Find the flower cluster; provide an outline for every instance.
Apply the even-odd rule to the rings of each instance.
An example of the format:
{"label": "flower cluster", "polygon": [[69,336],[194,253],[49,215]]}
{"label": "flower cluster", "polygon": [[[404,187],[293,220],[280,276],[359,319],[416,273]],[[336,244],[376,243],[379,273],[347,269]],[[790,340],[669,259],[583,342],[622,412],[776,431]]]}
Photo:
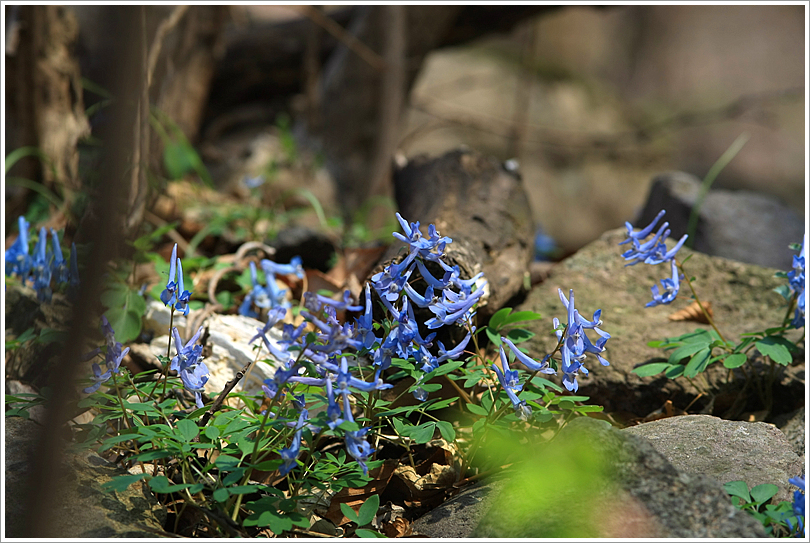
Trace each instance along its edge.
{"label": "flower cluster", "polygon": [[662,290],[656,285],[651,286],[653,300],[647,303],[645,307],[651,307],[663,304],[668,304],[675,300],[680,287],[680,281],[683,277],[678,271],[675,256],[687,239],[689,235],[684,235],[671,250],[667,250],[665,242],[671,232],[668,221],[662,224],[652,239],[642,242],[653,230],[661,217],[666,213],[663,209],[648,226],[635,233],[633,227],[629,222],[625,223],[627,230],[627,239],[618,244],[621,245],[632,242],[633,247],[622,254],[623,258],[629,262],[626,266],[642,263],[653,265],[670,262],[671,268],[671,278],[661,279]]}
{"label": "flower cluster", "polygon": [[265,274],[266,286],[262,286],[258,279],[256,266],[254,262],[250,262],[250,267],[252,283],[252,289],[245,297],[238,311],[240,315],[258,318],[260,313],[255,311],[254,307],[265,310],[281,307],[290,308],[290,303],[285,299],[286,290],[279,288],[275,275],[294,275],[300,278],[304,278],[304,273],[301,258],[295,255],[288,264],[279,264],[264,258],[260,263]]}
{"label": "flower cluster", "polygon": [[[794,490],[793,511],[797,518],[798,522],[798,530],[796,536],[799,537],[806,537],[805,514],[805,477],[795,477],[789,479],[789,483],[799,487],[800,490]],[[791,531],[793,526],[789,524]]]}
{"label": "flower cluster", "polygon": [[[350,398],[353,394],[392,388],[381,379],[382,372],[389,368],[394,357],[414,358],[425,375],[442,363],[460,357],[475,330],[472,322],[474,307],[484,293],[479,274],[470,279],[461,279],[459,267],[448,265],[443,259],[446,245],[453,240],[439,235],[434,225],[430,225],[427,238],[421,234],[418,223],[409,223],[396,214],[405,234],[393,233],[396,238],[408,244],[408,254],[401,262],[389,264],[364,287],[364,305],[354,305],[350,291],[346,291],[341,301],[307,292],[300,314],[307,321],[299,326],[284,323],[280,342],[268,340],[267,331],[284,320],[289,306],[271,292],[275,273],[294,273],[301,276],[300,259],[295,259],[288,265],[279,265],[265,259],[261,263],[268,280],[268,287],[261,287],[252,268],[254,287],[243,307],[247,312],[252,304],[269,309],[266,323],[250,341],[260,340],[279,364],[273,377],[264,381],[263,390],[268,398],[277,399],[286,386],[296,383],[326,388],[328,402],[326,423],[330,430],[338,431],[344,422],[354,423]],[[457,346],[447,349],[439,340],[434,350],[435,331],[423,337],[414,314],[414,306],[428,309],[434,316],[424,324],[430,331],[447,325],[464,324],[470,333]],[[371,427],[354,430],[343,429],[346,449],[367,473],[366,462],[374,450],[366,439]],[[292,445],[279,451],[284,461],[283,472],[291,470],[300,451],[300,431],[309,415],[301,411]],[[372,291],[378,295],[389,322],[383,337],[376,335],[372,312]],[[349,360],[369,358],[373,364],[373,375],[368,381],[351,374]],[[419,293],[408,281],[416,273],[428,284],[425,293]],[[341,323],[337,318],[337,311],[363,312],[351,322]],[[440,279],[432,275],[425,262],[435,262],[444,272]],[[418,386],[414,394],[420,400],[427,399],[427,393]],[[304,334],[307,323],[316,331]]]}
{"label": "flower cluster", "polygon": [[187,343],[183,343],[176,326],[172,331],[177,355],[171,359],[170,369],[177,372],[185,388],[194,393],[197,407],[202,409],[203,405],[201,394],[204,390],[204,386],[209,379],[210,373],[201,356],[203,347],[196,343],[203,330],[202,325],[195,334]]}
{"label": "flower cluster", "polygon": [[805,255],[806,235],[805,233],[800,253],[801,254],[793,256],[793,268],[787,275],[790,289],[794,295],[797,295],[797,306],[795,312],[794,318],[790,324],[796,328],[805,326]]}
{"label": "flower cluster", "polygon": [[184,278],[181,260],[177,256],[177,243],[173,248],[170,260],[170,265],[169,278],[166,287],[161,293],[160,298],[164,305],[168,305],[173,304],[172,310],[182,311],[185,317],[189,311],[188,302],[192,293],[184,289]]}
{"label": "flower cluster", "polygon": [[53,292],[51,285],[52,280],[58,284],[68,284],[69,288],[78,288],[79,280],[77,257],[75,243],[71,245],[69,263],[64,259],[58,235],[54,229],[50,230],[52,245],[48,248],[46,228],[41,227],[38,238],[33,254],[29,254],[29,237],[28,233],[30,225],[22,215],[18,218],[19,234],[16,240],[5,252],[5,273],[10,276],[17,275],[21,277],[24,284],[30,281],[37,294],[38,300],[42,302],[47,302],[51,300]]}
{"label": "flower cluster", "polygon": [[[94,384],[84,389],[84,392],[89,394],[98,390],[103,383],[110,379],[113,373],[119,373],[119,368],[124,356],[129,352],[130,348],[122,349],[122,344],[115,340],[115,332],[105,316],[102,316],[102,332],[106,340],[106,346],[105,361],[106,371],[102,372],[101,368],[98,363],[93,363],[92,368],[93,374],[92,379]],[[89,353],[85,358],[89,360],[100,354],[101,349],[97,348]]]}

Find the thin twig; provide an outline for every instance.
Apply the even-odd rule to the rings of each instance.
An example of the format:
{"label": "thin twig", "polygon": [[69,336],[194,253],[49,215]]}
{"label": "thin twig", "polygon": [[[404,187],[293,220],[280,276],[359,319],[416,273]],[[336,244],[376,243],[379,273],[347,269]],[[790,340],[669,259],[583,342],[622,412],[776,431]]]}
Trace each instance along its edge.
{"label": "thin twig", "polygon": [[149,51],[147,64],[146,83],[147,89],[151,87],[154,72],[164,39],[169,32],[178,24],[180,20],[187,11],[189,7],[188,5],[178,5],[169,16],[161,22],[157,29]]}
{"label": "thin twig", "polygon": [[221,408],[222,404],[227,396],[243,377],[248,370],[252,363],[253,362],[248,362],[235,376],[235,377],[226,383],[221,393],[217,397],[211,405],[208,411],[204,413],[197,426],[204,427],[211,418],[215,412]]}
{"label": "thin twig", "polygon": [[376,70],[383,71],[386,67],[385,61],[376,53],[356,37],[347,31],[340,25],[312,6],[290,6],[298,11],[328,32]]}

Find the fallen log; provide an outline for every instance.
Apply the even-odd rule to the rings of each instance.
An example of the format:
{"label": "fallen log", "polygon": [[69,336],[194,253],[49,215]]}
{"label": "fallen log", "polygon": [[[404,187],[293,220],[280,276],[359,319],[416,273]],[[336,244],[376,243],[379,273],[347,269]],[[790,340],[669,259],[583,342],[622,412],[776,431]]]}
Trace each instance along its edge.
{"label": "fallen log", "polygon": [[[524,294],[532,252],[533,221],[527,198],[519,174],[513,170],[508,170],[498,160],[465,150],[455,150],[433,160],[424,156],[416,157],[394,173],[395,196],[400,213],[409,222],[419,221],[425,231],[429,224],[434,224],[441,235],[450,237],[453,241],[446,249],[446,263],[459,266],[462,278],[470,278],[482,271],[487,281],[486,292],[478,309],[479,323],[485,323],[488,318],[518,295]],[[405,252],[402,244],[396,243],[389,248],[372,274],[378,271]],[[430,262],[429,270],[439,277],[444,273]]]}

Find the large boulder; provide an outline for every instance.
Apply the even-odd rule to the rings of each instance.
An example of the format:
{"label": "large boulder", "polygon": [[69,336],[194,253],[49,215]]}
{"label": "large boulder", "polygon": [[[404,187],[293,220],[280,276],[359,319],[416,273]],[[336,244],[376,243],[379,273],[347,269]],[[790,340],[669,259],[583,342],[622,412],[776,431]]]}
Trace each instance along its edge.
{"label": "large boulder", "polygon": [[[94,452],[86,451],[77,454],[67,453],[63,456],[60,479],[53,482],[53,501],[55,506],[50,512],[50,522],[45,535],[52,537],[85,539],[118,537],[135,538],[154,537],[162,532],[166,516],[165,510],[141,483],[133,484],[123,492],[105,492],[100,486],[116,475],[126,475],[127,471],[108,462]],[[26,519],[24,508],[27,503],[27,485],[31,470],[31,460],[41,427],[32,421],[17,417],[10,417],[5,419],[5,536],[10,537],[24,537],[22,522]]]}
{"label": "large boulder", "polygon": [[[768,267],[787,269],[791,268],[792,254],[786,249],[790,243],[801,243],[805,232],[805,221],[799,214],[775,197],[747,190],[735,191],[720,189],[708,191],[698,213],[698,221],[693,248],[704,253]],[[667,210],[666,218],[669,222],[673,237],[677,239],[686,233],[690,216],[698,200],[701,190],[701,181],[694,176],[683,172],[667,172],[654,177],[646,203],[637,221],[637,225],[647,225],[661,209]]]}
{"label": "large boulder", "polygon": [[[670,315],[688,306],[689,287],[682,283],[681,294],[686,300],[677,300],[671,304],[645,308],[645,304],[651,299],[651,286],[671,274],[669,267],[640,264],[626,267],[620,255],[626,247],[617,245],[625,239],[626,228],[607,232],[572,256],[553,267],[547,279],[532,289],[528,297],[517,309],[540,312],[542,319],[528,323],[526,328],[537,335],[522,345],[537,360],[556,347],[557,340],[552,331],[552,316],[565,321],[565,310],[558,295],[558,289],[575,291],[575,307],[588,319],[596,309],[602,309],[603,330],[611,334],[606,353],[610,366],[602,367],[593,357],[585,363],[591,374],[579,379],[579,394],[590,397],[590,403],[602,406],[617,417],[642,418],[661,408],[669,399],[675,408],[685,409],[700,392],[683,378],[672,380],[662,376],[640,377],[631,371],[638,365],[664,356],[663,350],[648,346],[648,342],[691,332],[698,328],[709,330],[709,325],[691,321],[672,321]],[[729,341],[739,341],[740,334],[764,329],[780,324],[786,312],[785,301],[772,289],[787,282],[774,276],[777,270],[706,255],[683,247],[678,254],[680,262],[691,256],[686,264],[687,273],[696,278],[695,288],[703,301],[711,302],[715,322]],[[804,364],[798,359],[789,367],[777,366],[774,414],[796,410],[804,401]],[[714,363],[705,373],[713,383],[724,382],[727,370]],[[708,404],[705,396],[690,406],[690,412],[697,413]],[[716,399],[713,414],[722,414],[720,398]],[[798,340],[803,330],[795,330],[787,336]],[[735,379],[744,380],[743,375],[735,373]],[[675,242],[670,238],[667,246],[672,247]]]}
{"label": "large boulder", "polygon": [[761,422],[751,423],[725,420],[705,415],[687,415],[667,418],[627,428],[622,432],[646,438],[678,471],[699,477],[706,476],[723,483],[742,479],[751,487],[766,483],[775,484],[781,488],[775,499],[792,501],[792,488],[787,479],[803,475],[804,464],[794,451],[791,444],[782,432],[773,425]]}
{"label": "large boulder", "polygon": [[[501,538],[600,537],[620,538],[635,537],[651,538],[674,537],[685,538],[714,537],[765,537],[764,527],[757,520],[734,507],[719,482],[709,477],[688,474],[677,469],[645,439],[616,429],[603,422],[582,416],[571,422],[552,443],[539,450],[527,451],[527,465],[505,480],[489,481],[460,495],[414,522],[415,533],[431,537],[497,537]],[[478,522],[469,518],[471,514],[479,517]]]}

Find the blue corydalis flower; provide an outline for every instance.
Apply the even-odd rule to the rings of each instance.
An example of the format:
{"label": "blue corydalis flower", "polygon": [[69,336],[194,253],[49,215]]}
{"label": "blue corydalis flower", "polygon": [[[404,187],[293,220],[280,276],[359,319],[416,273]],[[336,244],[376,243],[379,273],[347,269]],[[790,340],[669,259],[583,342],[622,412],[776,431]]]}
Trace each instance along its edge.
{"label": "blue corydalis flower", "polygon": [[179,335],[178,329],[175,326],[172,330],[177,354],[171,361],[170,365],[170,369],[178,372],[190,366],[198,364],[203,349],[201,345],[195,345],[203,330],[203,326],[200,327],[193,337],[184,345]]}
{"label": "blue corydalis flower", "polygon": [[176,310],[183,312],[184,316],[188,316],[189,310],[188,304],[191,293],[184,288],[184,280],[183,276],[182,263],[178,257],[177,262],[178,275],[177,300],[174,306]]}
{"label": "blue corydalis flower", "polygon": [[164,305],[174,304],[176,301],[176,295],[177,285],[175,281],[176,277],[177,248],[177,244],[175,244],[172,251],[169,263],[170,263],[169,277],[165,288],[161,293],[160,298]]}
{"label": "blue corydalis flower", "polygon": [[674,258],[689,236],[685,234],[671,250],[667,250],[665,242],[670,233],[667,222],[663,223],[653,238],[645,243],[640,242],[649,235],[661,217],[666,213],[663,209],[648,226],[635,233],[631,224],[626,221],[627,233],[627,238],[618,245],[632,242],[633,248],[624,252],[621,256],[630,262],[626,266],[634,265],[641,262],[652,265],[656,265],[666,262],[671,262],[672,278],[661,279],[662,290],[656,285],[651,286],[653,300],[647,303],[645,307],[652,307],[663,304],[668,304],[675,300],[679,291],[681,276],[678,272]]}
{"label": "blue corydalis flower", "polygon": [[[603,366],[610,365],[601,355],[605,350],[605,345],[610,335],[598,328],[601,323],[600,316],[601,310],[595,312],[593,321],[588,321],[580,316],[574,305],[574,289],[569,289],[569,300],[565,297],[561,289],[558,289],[558,294],[567,311],[567,323],[564,331],[560,330],[560,321],[555,317],[552,322],[555,328],[555,332],[561,345],[561,369],[563,373],[563,384],[570,391],[578,391],[577,374],[580,370],[585,376],[589,373],[582,363],[588,353],[594,354]],[[585,329],[592,329],[601,337],[593,345],[585,333]]]}
{"label": "blue corydalis flower", "polygon": [[689,236],[685,234],[669,252],[664,242],[672,231],[667,228],[670,223],[664,222],[652,239],[644,243],[640,241],[648,236],[660,218],[666,213],[663,209],[648,226],[638,232],[633,232],[633,228],[629,222],[625,223],[628,230],[627,239],[619,243],[619,246],[632,241],[633,247],[621,255],[630,262],[626,265],[634,265],[640,262],[655,265],[671,260],[681,248]]}
{"label": "blue corydalis flower", "polygon": [[[531,417],[532,411],[525,401],[518,398],[516,393],[522,389],[522,385],[517,382],[517,372],[509,370],[508,363],[504,367],[507,374],[506,376],[496,364],[492,364],[491,368],[494,370],[502,387],[505,391],[512,404],[516,414],[521,420],[527,420]],[[506,358],[502,346],[500,349],[502,363],[505,363]]]}
{"label": "blue corydalis flower", "polygon": [[300,256],[294,256],[291,260],[289,264],[280,264],[264,258],[261,262],[262,267],[265,273],[283,275],[294,275],[301,279],[304,277],[304,272],[302,264],[302,260]]}
{"label": "blue corydalis flower", "polygon": [[[347,450],[351,456],[357,460],[363,471],[365,477],[368,473],[368,468],[365,462],[373,454],[374,450],[366,440],[366,435],[371,428],[367,427],[356,431],[345,431],[345,443]],[[354,422],[348,397],[348,395],[344,395],[343,399],[344,405],[344,416],[346,421]]]}
{"label": "blue corydalis flower", "polygon": [[804,327],[805,321],[805,261],[806,233],[801,248],[800,255],[793,255],[793,265],[792,270],[788,272],[787,276],[791,290],[794,294],[798,293],[797,300],[797,305],[791,325],[796,328]]}
{"label": "blue corydalis flower", "polygon": [[25,279],[32,266],[32,260],[29,251],[29,247],[28,232],[30,225],[23,216],[19,216],[18,220],[19,234],[14,243],[5,251],[5,268],[6,274],[10,276],[16,274]]}
{"label": "blue corydalis flower", "polygon": [[674,258],[671,262],[672,277],[661,279],[662,291],[659,291],[658,285],[653,285],[651,288],[653,300],[647,303],[644,307],[651,307],[663,304],[669,304],[676,299],[680,285],[680,279],[684,277],[679,272]]}
{"label": "blue corydalis flower", "polygon": [[[788,482],[800,488],[800,490],[794,491],[794,499],[792,504],[794,515],[796,515],[798,522],[798,526],[797,537],[801,536],[806,537],[805,514],[805,477],[798,477],[790,478]],[[792,525],[788,522],[791,530],[793,530]]]}
{"label": "blue corydalis flower", "polygon": [[505,337],[501,336],[501,341],[505,343],[514,354],[516,359],[531,371],[537,371],[546,374],[556,374],[556,371],[548,365],[548,360],[550,359],[550,355],[548,355],[539,363],[524,353],[514,345],[512,341]]}
{"label": "blue corydalis flower", "polygon": [[[92,385],[84,389],[84,392],[89,394],[98,390],[103,383],[110,379],[113,373],[119,373],[120,369],[120,365],[125,355],[129,352],[130,348],[122,349],[122,345],[114,339],[114,331],[105,316],[102,316],[102,333],[104,334],[107,345],[107,349],[105,357],[105,363],[106,371],[102,372],[101,367],[96,362],[92,366],[93,376],[90,378],[94,381]],[[100,353],[100,349],[96,349],[89,354],[94,356]]]}
{"label": "blue corydalis flower", "polygon": [[283,464],[279,469],[280,475],[285,476],[297,465],[297,459],[300,454],[300,446],[303,429],[305,425],[305,421],[308,417],[307,409],[303,409],[300,414],[296,427],[296,431],[291,443],[290,447],[283,448],[279,451]]}

